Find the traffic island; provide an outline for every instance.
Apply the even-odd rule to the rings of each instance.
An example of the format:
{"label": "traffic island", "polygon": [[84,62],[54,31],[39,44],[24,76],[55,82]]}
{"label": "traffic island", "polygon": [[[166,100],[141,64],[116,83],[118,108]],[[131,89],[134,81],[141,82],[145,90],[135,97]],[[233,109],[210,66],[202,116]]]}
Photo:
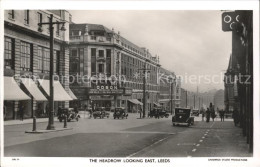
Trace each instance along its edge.
{"label": "traffic island", "polygon": [[34,130],[30,131],[25,131],[25,133],[37,133],[35,134],[44,133],[56,132],[59,131],[71,130],[74,128],[57,128],[53,130],[40,130],[32,131]]}

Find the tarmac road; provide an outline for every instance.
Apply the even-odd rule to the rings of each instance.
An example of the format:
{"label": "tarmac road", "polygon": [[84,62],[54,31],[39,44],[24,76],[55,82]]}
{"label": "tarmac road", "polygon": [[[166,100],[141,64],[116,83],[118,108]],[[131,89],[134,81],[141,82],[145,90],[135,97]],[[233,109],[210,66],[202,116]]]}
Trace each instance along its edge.
{"label": "tarmac road", "polygon": [[[197,118],[194,126],[190,127],[186,127],[172,126],[171,118],[156,119],[152,118],[142,119],[137,119],[139,114],[129,114],[129,119],[114,119],[111,117],[107,119],[97,119],[81,118],[79,122],[71,122],[67,124],[74,129],[70,130],[39,134],[28,134],[24,132],[31,129],[33,124],[28,124],[4,126],[4,156],[11,157],[101,157],[212,157],[247,157],[252,155],[248,153],[247,147],[245,139],[241,134],[241,129],[234,126],[232,121],[222,122],[217,121],[208,123],[202,122]],[[37,129],[45,129],[47,126],[47,122],[37,123]],[[55,122],[57,128],[63,126],[63,123]]]}

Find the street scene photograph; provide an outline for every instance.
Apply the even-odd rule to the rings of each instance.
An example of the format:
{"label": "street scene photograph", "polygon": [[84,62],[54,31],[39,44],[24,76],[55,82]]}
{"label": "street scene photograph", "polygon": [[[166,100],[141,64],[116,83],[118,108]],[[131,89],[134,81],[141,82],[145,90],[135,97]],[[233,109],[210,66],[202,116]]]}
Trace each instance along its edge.
{"label": "street scene photograph", "polygon": [[253,10],[62,10],[38,10],[34,9],[14,10],[4,10],[3,59],[3,103],[3,157],[7,158],[20,157],[35,157],[136,158],[163,158],[236,157],[241,161],[254,157],[254,138],[253,79]]}

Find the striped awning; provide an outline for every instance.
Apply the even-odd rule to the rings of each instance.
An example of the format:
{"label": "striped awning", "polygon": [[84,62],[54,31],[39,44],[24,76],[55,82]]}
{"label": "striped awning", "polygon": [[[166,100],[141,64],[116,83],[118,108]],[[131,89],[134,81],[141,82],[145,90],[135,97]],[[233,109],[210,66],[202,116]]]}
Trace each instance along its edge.
{"label": "striped awning", "polygon": [[143,103],[136,99],[129,99],[127,100],[134,104],[139,105],[143,105]]}
{"label": "striped awning", "polygon": [[42,93],[39,89],[38,87],[32,79],[28,78],[21,78],[22,83],[29,92],[33,97],[36,101],[47,101],[47,99]]}
{"label": "striped awning", "polygon": [[4,100],[30,100],[31,98],[22,91],[16,82],[13,77],[4,77]]}
{"label": "striped awning", "polygon": [[73,100],[77,100],[77,98],[70,88],[69,89],[68,93]]}
{"label": "striped awning", "polygon": [[[70,96],[65,90],[59,81],[53,81],[54,98],[54,101],[69,101],[73,100]],[[45,93],[49,96],[50,91],[49,87],[50,89],[49,82],[51,81],[47,80],[39,79],[38,81],[40,85],[43,89]]]}

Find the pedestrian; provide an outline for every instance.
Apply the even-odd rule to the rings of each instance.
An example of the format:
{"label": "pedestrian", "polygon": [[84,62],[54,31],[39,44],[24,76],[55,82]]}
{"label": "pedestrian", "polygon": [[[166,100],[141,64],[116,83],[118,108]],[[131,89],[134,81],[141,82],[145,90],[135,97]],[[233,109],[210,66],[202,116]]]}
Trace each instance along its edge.
{"label": "pedestrian", "polygon": [[20,104],[19,112],[20,114],[20,120],[23,121],[24,115],[24,106],[21,102]]}
{"label": "pedestrian", "polygon": [[209,108],[207,108],[206,113],[206,122],[209,122],[210,120],[210,112]]}
{"label": "pedestrian", "polygon": [[220,110],[219,114],[220,112],[221,123],[223,121],[224,123],[224,114],[225,114],[224,110]]}
{"label": "pedestrian", "polygon": [[213,109],[211,112],[211,117],[214,123],[214,120],[216,116],[215,111]]}
{"label": "pedestrian", "polygon": [[140,120],[142,117],[142,109],[139,110],[140,116]]}
{"label": "pedestrian", "polygon": [[202,111],[202,121],[204,121],[205,113],[206,112]]}

